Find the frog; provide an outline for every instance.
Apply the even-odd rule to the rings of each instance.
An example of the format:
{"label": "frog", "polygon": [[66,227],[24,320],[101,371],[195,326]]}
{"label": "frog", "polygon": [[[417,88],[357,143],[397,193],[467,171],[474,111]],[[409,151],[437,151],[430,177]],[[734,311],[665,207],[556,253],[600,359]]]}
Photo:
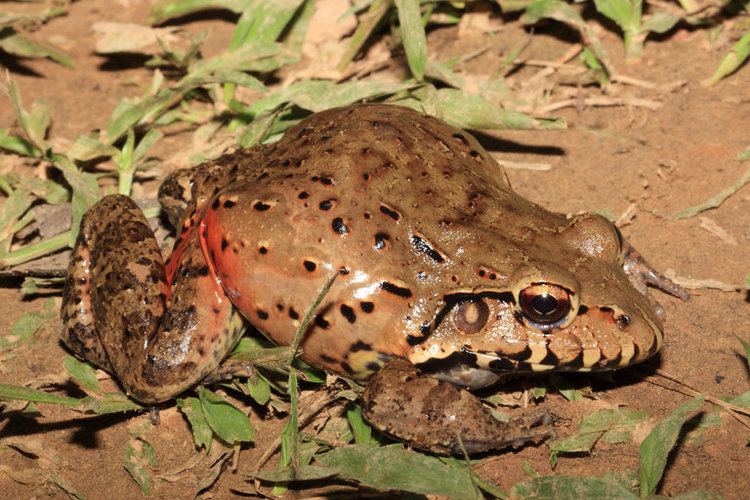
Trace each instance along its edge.
{"label": "frog", "polygon": [[605,217],[592,213],[568,216],[550,211],[514,192],[506,172],[470,133],[407,107],[383,103],[357,104],[313,113],[286,132],[280,140],[237,151],[167,176],[158,192],[163,209],[178,234],[171,254],[165,261],[146,218],[132,199],[122,195],[106,195],[84,214],[68,271],[61,310],[63,342],[78,356],[112,373],[131,398],[151,406],[167,401],[210,378],[240,339],[248,322],[277,345],[291,345],[307,311],[328,279],[336,278],[302,334],[300,357],[310,365],[364,384],[362,414],[378,430],[417,449],[440,454],[475,453],[539,442],[555,433],[549,416],[523,416],[503,424],[471,393],[523,373],[611,371],[639,363],[658,353],[664,341],[661,309],[645,291],[650,285],[685,299],[684,291],[652,268]]}

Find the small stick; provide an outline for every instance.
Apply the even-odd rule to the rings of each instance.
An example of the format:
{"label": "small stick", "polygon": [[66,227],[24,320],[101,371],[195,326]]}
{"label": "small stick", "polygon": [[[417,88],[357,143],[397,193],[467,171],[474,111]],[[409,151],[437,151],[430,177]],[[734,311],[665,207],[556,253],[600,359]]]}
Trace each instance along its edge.
{"label": "small stick", "polygon": [[638,98],[621,98],[599,97],[589,97],[582,100],[577,99],[568,99],[556,102],[543,107],[534,111],[541,114],[546,114],[568,107],[575,107],[580,105],[582,101],[585,106],[599,107],[618,106],[626,106],[643,107],[655,111],[662,107],[662,103],[650,100]]}
{"label": "small stick", "polygon": [[677,384],[681,387],[671,387],[655,382],[652,376],[642,372],[646,376],[646,380],[650,383],[666,389],[675,391],[688,396],[699,396],[710,402],[723,408],[742,425],[750,430],[750,423],[742,414],[750,416],[750,409],[746,408],[726,402],[720,399],[701,392],[693,388],[683,381],[672,375],[660,369],[656,369],[654,373],[659,376]]}

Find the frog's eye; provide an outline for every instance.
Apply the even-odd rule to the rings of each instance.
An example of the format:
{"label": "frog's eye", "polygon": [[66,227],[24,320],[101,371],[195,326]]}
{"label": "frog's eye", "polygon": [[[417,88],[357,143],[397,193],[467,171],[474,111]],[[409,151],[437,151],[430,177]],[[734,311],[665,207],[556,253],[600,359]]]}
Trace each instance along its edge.
{"label": "frog's eye", "polygon": [[483,299],[479,298],[459,302],[454,309],[453,317],[453,321],[457,329],[464,334],[475,334],[482,330],[488,320],[490,311],[489,307]]}
{"label": "frog's eye", "polygon": [[538,283],[527,287],[520,291],[519,296],[519,304],[522,312],[525,317],[538,328],[546,330],[559,325],[564,322],[571,310],[571,301],[569,293],[563,287],[545,283]]}

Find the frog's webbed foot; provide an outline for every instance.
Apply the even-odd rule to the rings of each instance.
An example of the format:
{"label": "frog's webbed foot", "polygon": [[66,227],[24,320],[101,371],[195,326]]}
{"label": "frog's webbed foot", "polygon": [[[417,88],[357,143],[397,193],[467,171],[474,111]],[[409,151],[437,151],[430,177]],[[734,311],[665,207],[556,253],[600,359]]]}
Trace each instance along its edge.
{"label": "frog's webbed foot", "polygon": [[623,269],[634,287],[651,301],[658,316],[662,319],[665,315],[663,307],[654,299],[648,294],[648,287],[650,286],[660,290],[665,293],[673,296],[685,301],[689,300],[690,296],[686,290],[653,268],[629,242],[623,240]]}
{"label": "frog's webbed foot", "polygon": [[419,373],[411,363],[402,359],[394,359],[385,364],[369,383],[363,396],[363,412],[365,417],[376,429],[406,443],[415,448],[443,455],[462,454],[464,450],[470,454],[511,447],[515,448],[531,443],[538,443],[554,435],[548,415],[538,415],[532,418],[521,418],[504,423],[494,418],[488,409],[468,391]]}

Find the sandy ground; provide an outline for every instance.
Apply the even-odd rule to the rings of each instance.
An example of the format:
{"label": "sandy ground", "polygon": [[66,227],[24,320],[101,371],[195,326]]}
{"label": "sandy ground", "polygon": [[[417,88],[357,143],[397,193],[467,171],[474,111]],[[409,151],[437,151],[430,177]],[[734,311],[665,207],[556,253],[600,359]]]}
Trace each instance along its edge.
{"label": "sandy ground", "polygon": [[[688,83],[669,93],[631,86],[624,94],[664,102],[657,111],[638,107],[568,108],[556,112],[568,120],[568,130],[549,132],[512,131],[487,133],[481,139],[500,160],[550,164],[550,171],[510,170],[511,182],[520,193],[550,209],[568,213],[604,210],[619,216],[633,205],[635,217],[621,231],[659,270],[673,269],[681,276],[740,284],[750,271],[750,186],[739,191],[718,208],[679,222],[671,216],[680,209],[702,202],[739,178],[749,166],[734,158],[750,144],[750,71],[746,68],[711,90],[698,85],[714,69],[720,54],[710,51],[705,33],[679,30],[663,40],[647,43],[642,61],[626,65],[618,35],[605,31],[601,35],[618,69],[629,76],[659,84],[683,80]],[[659,356],[643,366],[617,373],[610,382],[572,376],[567,379],[583,387],[594,384],[593,399],[567,403],[554,393],[546,398],[555,410],[574,422],[599,408],[617,405],[647,411],[652,423],[689,398],[659,385],[667,382],[653,375],[657,369],[708,396],[735,396],[750,389],[748,369],[735,334],[749,340],[747,328],[750,305],[746,291],[693,290],[689,303],[659,294],[667,314],[665,347]],[[106,58],[93,54],[95,39],[89,24],[98,20],[147,23],[148,1],[75,1],[66,17],[55,19],[32,35],[36,39],[60,44],[74,57],[75,71],[43,60],[20,60],[0,55],[0,64],[7,66],[29,105],[32,99],[46,99],[51,106],[54,137],[71,139],[103,124],[121,97],[141,94],[150,82],[150,73],[137,58]],[[0,415],[0,439],[22,440],[30,447],[41,446],[43,460],[0,446],[0,465],[28,475],[51,469],[88,498],[140,496],[138,487],[121,466],[130,429],[147,421],[147,416],[82,417],[62,409],[44,405],[36,419],[16,413]],[[704,487],[728,498],[743,498],[750,490],[748,429],[724,412],[720,422],[694,439],[683,440],[673,454],[659,492],[669,495]],[[434,30],[429,35],[430,56],[443,60],[487,45],[492,49],[463,64],[465,74],[483,75],[497,70],[504,53],[523,42],[527,35],[516,22],[493,34],[451,27]],[[19,384],[60,372],[65,351],[58,342],[59,320],[50,321],[31,342],[1,356],[0,382]],[[161,425],[145,435],[157,449],[158,471],[169,471],[188,461],[195,453],[187,424],[175,407],[161,412]],[[632,443],[597,447],[590,456],[561,457],[554,473],[582,476],[638,468],[638,446]],[[522,467],[526,462],[542,475],[551,473],[546,446],[497,455],[476,467],[481,476],[505,488],[528,478]],[[212,490],[217,498],[228,497],[233,490],[252,490],[244,476],[278,433],[281,421],[251,413],[259,433],[257,445],[242,450],[236,471],[226,470]],[[22,314],[42,308],[42,300],[24,300],[16,282],[4,282],[0,288],[0,331],[5,332]],[[205,52],[210,55],[226,46],[233,29],[226,15],[211,15],[186,18],[178,25],[193,32],[210,28]],[[6,498],[63,494],[40,479],[22,485],[0,470],[0,489]],[[571,44],[542,31],[534,36],[525,57],[555,61]],[[178,482],[159,484],[156,496],[190,497],[206,467],[186,473]],[[170,135],[161,147],[166,158],[190,141],[189,133]],[[1,170],[31,175],[34,170],[8,155],[0,157]],[[0,98],[0,127],[16,126],[8,98]],[[730,236],[720,237],[704,228],[708,219]],[[580,88],[581,95],[601,95],[597,89]],[[155,182],[138,189],[154,194]],[[705,412],[718,410],[706,403]]]}

